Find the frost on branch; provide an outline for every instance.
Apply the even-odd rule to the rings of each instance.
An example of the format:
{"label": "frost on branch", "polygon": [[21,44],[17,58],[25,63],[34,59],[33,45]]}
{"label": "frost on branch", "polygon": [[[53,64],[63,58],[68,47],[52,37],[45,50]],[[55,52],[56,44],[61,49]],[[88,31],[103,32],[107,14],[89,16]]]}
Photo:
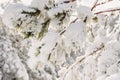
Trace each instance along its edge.
{"label": "frost on branch", "polygon": [[[120,7],[119,6],[120,1],[102,0],[33,0],[30,6],[26,6],[19,3],[15,4],[11,4],[7,6],[2,16],[2,20],[0,22],[0,45],[1,49],[0,56],[0,78],[4,80],[16,80],[14,79],[21,80],[119,80],[120,70],[120,12],[118,11]],[[86,4],[90,1],[90,5]],[[104,13],[108,11],[110,13]]]}

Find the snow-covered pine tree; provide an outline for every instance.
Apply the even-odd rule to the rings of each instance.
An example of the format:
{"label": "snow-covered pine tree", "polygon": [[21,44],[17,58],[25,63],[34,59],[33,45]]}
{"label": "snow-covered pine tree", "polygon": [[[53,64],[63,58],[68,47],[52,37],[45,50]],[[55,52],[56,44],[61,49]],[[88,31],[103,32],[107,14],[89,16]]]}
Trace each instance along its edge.
{"label": "snow-covered pine tree", "polygon": [[8,4],[2,16],[0,23],[0,76],[1,80],[119,80],[120,72],[120,15],[120,11],[119,13],[120,5],[119,7],[120,1],[118,0],[33,0],[29,6],[25,6],[24,4],[18,3]]}

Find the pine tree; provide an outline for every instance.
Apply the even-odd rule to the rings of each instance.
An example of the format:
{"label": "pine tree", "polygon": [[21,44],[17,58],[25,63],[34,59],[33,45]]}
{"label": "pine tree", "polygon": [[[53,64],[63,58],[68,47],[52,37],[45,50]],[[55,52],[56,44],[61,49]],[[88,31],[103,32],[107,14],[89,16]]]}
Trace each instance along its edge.
{"label": "pine tree", "polygon": [[119,7],[120,0],[90,0],[91,1],[83,0],[33,0],[29,6],[25,6],[24,4],[20,3],[8,4],[2,15],[0,22],[0,76],[0,80],[119,80],[120,72],[120,16],[119,11],[120,5]]}

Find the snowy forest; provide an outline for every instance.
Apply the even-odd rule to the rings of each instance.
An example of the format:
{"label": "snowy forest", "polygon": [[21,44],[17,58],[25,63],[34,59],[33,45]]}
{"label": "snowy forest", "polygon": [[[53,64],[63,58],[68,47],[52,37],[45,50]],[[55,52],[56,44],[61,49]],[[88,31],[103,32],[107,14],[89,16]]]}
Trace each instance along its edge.
{"label": "snowy forest", "polygon": [[0,0],[0,80],[120,80],[120,0]]}

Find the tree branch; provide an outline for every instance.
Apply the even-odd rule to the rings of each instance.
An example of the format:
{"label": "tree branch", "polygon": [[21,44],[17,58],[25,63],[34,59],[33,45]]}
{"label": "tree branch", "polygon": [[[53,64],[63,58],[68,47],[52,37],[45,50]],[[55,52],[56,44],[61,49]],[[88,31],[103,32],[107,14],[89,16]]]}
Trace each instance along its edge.
{"label": "tree branch", "polygon": [[[98,3],[98,0],[96,0],[95,4],[94,5],[91,9],[92,12],[94,8],[100,5],[106,4],[107,2],[104,2]],[[109,2],[113,0],[109,0],[108,2]]]}
{"label": "tree branch", "polygon": [[94,5],[91,9],[92,12],[93,10],[97,5],[98,1],[98,0],[96,0],[95,4]]}
{"label": "tree branch", "polygon": [[84,59],[85,61],[86,57],[96,54],[97,52],[101,50],[105,47],[103,43],[101,43],[100,47],[95,50],[91,53],[87,55],[81,56],[78,58],[76,62],[67,69],[63,76],[63,79],[61,80],[65,80],[65,78],[68,72],[72,69],[79,63],[81,63]]}
{"label": "tree branch", "polygon": [[107,12],[119,11],[120,9],[119,7],[118,9],[108,10],[104,11],[100,11],[93,14],[99,14]]}

